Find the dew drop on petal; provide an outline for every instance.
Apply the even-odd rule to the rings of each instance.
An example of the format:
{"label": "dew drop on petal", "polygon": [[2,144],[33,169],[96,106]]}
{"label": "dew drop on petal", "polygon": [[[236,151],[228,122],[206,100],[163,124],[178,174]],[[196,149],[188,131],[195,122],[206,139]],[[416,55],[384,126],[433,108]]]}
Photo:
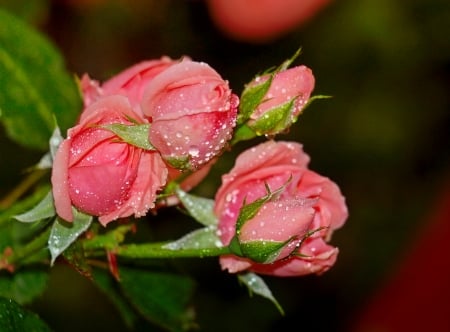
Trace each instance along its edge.
{"label": "dew drop on petal", "polygon": [[200,152],[198,147],[194,145],[189,148],[188,153],[191,157],[195,157],[194,158],[199,156],[199,152]]}

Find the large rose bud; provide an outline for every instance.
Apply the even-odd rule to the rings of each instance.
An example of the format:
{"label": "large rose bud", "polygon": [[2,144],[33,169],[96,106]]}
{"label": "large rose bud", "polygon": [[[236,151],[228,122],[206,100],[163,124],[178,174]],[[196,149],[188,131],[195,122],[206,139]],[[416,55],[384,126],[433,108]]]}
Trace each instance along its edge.
{"label": "large rose bud", "polygon": [[[219,220],[219,234],[224,245],[238,246],[239,255],[225,255],[220,258],[222,268],[234,273],[247,270],[259,273],[280,276],[298,276],[313,273],[322,273],[331,267],[336,259],[338,249],[326,243],[330,238],[333,231],[343,225],[348,215],[345,200],[336,184],[312,171],[307,168],[309,157],[304,153],[300,144],[292,142],[279,142],[269,141],[243,152],[237,159],[234,168],[227,174],[222,177],[222,184],[216,195],[215,212]],[[247,220],[242,221],[242,208],[258,201],[262,204]]]}
{"label": "large rose bud", "polygon": [[80,84],[83,96],[85,107],[89,106],[93,102],[104,96],[120,94],[127,97],[135,111],[141,114],[140,104],[145,90],[148,84],[154,77],[167,68],[179,61],[165,56],[159,59],[143,61],[132,66],[122,71],[100,85],[98,81],[92,79],[86,74],[83,75]]}
{"label": "large rose bud", "polygon": [[154,208],[157,191],[165,184],[168,172],[165,164],[157,152],[143,149],[125,142],[105,126],[113,124],[136,125],[130,121],[144,123],[143,119],[134,112],[127,98],[118,95],[104,97],[93,103],[82,113],[79,123],[74,127],[68,130],[68,136],[61,144],[58,149],[54,160],[51,180],[53,187],[53,193],[57,214],[66,221],[73,221],[72,206],[85,213],[99,217],[99,221],[104,225],[116,219],[133,215],[137,217],[145,215],[149,209]]}
{"label": "large rose bud", "polygon": [[307,67],[302,65],[279,71],[272,74],[267,74],[262,76],[258,76],[249,83],[244,90],[242,96],[242,112],[245,116],[246,125],[252,129],[258,135],[275,135],[285,131],[296,121],[302,110],[307,103],[314,88],[315,80],[311,70]]}
{"label": "large rose bud", "polygon": [[148,84],[142,103],[142,109],[145,115],[150,118],[152,123],[149,136],[151,144],[158,150],[166,161],[174,168],[195,170],[206,164],[221,152],[232,135],[236,120],[238,101],[238,97],[232,93],[228,85],[215,70],[205,63],[195,62],[187,59],[171,66],[158,75]]}

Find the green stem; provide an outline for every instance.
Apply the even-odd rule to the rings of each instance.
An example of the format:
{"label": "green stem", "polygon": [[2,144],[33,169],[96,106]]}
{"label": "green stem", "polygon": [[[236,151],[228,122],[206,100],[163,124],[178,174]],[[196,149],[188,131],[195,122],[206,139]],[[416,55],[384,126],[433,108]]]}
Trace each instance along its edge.
{"label": "green stem", "polygon": [[96,257],[105,255],[105,251],[109,251],[120,257],[143,259],[162,258],[180,258],[211,257],[232,253],[228,247],[224,247],[173,249],[168,248],[167,244],[171,242],[160,242],[137,244],[121,244],[124,240],[127,233],[132,230],[133,225],[123,225],[106,234],[101,235],[97,235],[91,238],[82,240],[83,251],[87,257]]}
{"label": "green stem", "polygon": [[48,171],[45,170],[37,169],[32,172],[21,182],[14,189],[8,193],[6,197],[2,198],[0,201],[0,209],[5,209],[9,207],[18,199],[30,188]]}
{"label": "green stem", "polygon": [[168,243],[163,243],[130,244],[117,247],[114,252],[117,256],[133,258],[194,258],[213,257],[231,253],[228,247],[215,247],[211,248],[189,249],[171,249],[163,247]]}

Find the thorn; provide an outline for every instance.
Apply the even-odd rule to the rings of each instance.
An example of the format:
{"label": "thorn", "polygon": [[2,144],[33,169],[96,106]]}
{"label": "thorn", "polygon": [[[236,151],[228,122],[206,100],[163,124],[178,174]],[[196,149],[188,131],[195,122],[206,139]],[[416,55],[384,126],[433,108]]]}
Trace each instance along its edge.
{"label": "thorn", "polygon": [[120,281],[119,269],[118,268],[117,259],[116,255],[112,251],[108,250],[106,252],[108,263],[109,269],[114,278],[118,281]]}

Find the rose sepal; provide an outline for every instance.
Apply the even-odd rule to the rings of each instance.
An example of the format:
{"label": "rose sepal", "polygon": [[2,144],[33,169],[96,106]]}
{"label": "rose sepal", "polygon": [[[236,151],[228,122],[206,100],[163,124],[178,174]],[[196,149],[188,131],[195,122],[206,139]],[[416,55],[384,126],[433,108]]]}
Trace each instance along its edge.
{"label": "rose sepal", "polygon": [[266,264],[272,263],[277,260],[281,252],[292,240],[290,239],[284,242],[276,241],[260,240],[256,241],[240,242],[240,247],[242,254],[242,256],[248,258],[257,263]]}
{"label": "rose sepal", "polygon": [[150,142],[148,138],[149,136],[150,124],[140,124],[136,123],[132,125],[128,125],[119,123],[112,124],[108,124],[102,125],[99,127],[109,130],[119,137],[120,139],[129,144],[145,150],[156,150],[154,146]]}
{"label": "rose sepal", "polygon": [[266,113],[260,118],[248,125],[257,136],[266,135],[274,135],[284,131],[298,118],[291,118],[292,111],[295,107],[295,101],[297,97],[295,97],[283,104],[271,110]]}

